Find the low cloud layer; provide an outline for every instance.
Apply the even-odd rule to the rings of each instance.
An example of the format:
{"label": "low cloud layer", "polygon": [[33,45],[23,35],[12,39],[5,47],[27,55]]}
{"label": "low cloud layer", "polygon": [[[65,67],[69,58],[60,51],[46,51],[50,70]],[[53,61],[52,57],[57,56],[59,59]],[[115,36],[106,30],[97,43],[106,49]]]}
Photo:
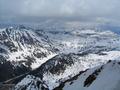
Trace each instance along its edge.
{"label": "low cloud layer", "polygon": [[100,21],[114,21],[119,22],[120,18],[120,10],[119,12],[120,6],[120,0],[0,0],[0,20],[7,21],[7,20],[11,20],[20,18],[31,17],[61,17],[84,18],[91,18]]}

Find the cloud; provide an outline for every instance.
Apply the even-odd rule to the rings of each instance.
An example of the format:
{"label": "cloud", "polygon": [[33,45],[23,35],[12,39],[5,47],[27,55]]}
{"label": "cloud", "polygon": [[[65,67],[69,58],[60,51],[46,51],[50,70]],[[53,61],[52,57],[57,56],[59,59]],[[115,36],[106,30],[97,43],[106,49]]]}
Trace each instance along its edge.
{"label": "cloud", "polygon": [[120,20],[119,15],[120,17],[120,10],[119,12],[120,4],[120,0],[0,0],[0,19],[7,19],[23,17],[72,17],[77,18],[75,17],[84,18],[88,18],[99,19],[100,21],[100,17],[103,21],[103,18],[107,20],[105,21],[110,21]]}

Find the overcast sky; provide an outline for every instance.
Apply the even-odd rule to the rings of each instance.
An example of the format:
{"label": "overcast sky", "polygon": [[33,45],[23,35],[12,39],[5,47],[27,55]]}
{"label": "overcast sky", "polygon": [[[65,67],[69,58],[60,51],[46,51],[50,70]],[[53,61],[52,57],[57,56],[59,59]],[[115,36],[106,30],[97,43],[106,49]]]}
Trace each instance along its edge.
{"label": "overcast sky", "polygon": [[119,22],[120,18],[120,0],[0,0],[0,19],[1,21],[18,20],[21,18],[26,18],[33,17],[31,18],[48,17],[53,17],[51,18],[58,17],[65,17],[78,18],[92,20],[92,19],[98,21],[115,22]]}

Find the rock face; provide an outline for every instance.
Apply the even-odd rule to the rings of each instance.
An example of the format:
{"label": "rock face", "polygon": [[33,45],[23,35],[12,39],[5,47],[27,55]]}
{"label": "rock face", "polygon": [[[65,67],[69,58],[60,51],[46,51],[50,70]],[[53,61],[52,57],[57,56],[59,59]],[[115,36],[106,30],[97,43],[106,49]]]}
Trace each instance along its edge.
{"label": "rock face", "polygon": [[[6,81],[4,80],[11,79],[3,83],[10,84],[15,84],[15,90],[59,90],[63,89],[68,90],[84,90],[84,88],[86,88],[85,90],[98,90],[96,89],[86,89],[93,86],[99,76],[110,63],[111,66],[107,67],[110,68],[112,67],[111,63],[119,63],[120,52],[120,36],[110,31],[101,31],[94,28],[84,28],[72,30],[55,30],[57,31],[51,30],[53,29],[47,31],[39,30],[35,30],[22,26],[17,27],[19,28],[13,28],[1,29],[0,33],[1,37],[0,45],[0,62],[1,60],[0,69],[1,81]],[[76,86],[75,80],[79,82],[79,77],[80,79],[80,87],[74,89],[74,82]],[[107,64],[106,63],[111,60],[112,61]],[[118,64],[116,68],[119,68]],[[6,73],[5,75],[4,71],[5,69]],[[101,82],[100,85],[102,86]],[[105,89],[108,90],[110,89]]]}

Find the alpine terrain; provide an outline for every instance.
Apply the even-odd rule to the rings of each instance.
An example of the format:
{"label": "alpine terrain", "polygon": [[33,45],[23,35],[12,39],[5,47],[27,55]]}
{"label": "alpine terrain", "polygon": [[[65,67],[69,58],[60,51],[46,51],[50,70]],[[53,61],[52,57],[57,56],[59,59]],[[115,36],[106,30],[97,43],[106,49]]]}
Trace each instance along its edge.
{"label": "alpine terrain", "polygon": [[5,27],[1,27],[0,32],[0,90],[10,90],[8,89],[15,90],[120,90],[120,35],[114,32],[109,30],[102,27],[98,24],[88,24],[76,22],[67,22],[50,21],[38,25],[39,28],[35,28],[31,26],[27,25],[20,25]]}

